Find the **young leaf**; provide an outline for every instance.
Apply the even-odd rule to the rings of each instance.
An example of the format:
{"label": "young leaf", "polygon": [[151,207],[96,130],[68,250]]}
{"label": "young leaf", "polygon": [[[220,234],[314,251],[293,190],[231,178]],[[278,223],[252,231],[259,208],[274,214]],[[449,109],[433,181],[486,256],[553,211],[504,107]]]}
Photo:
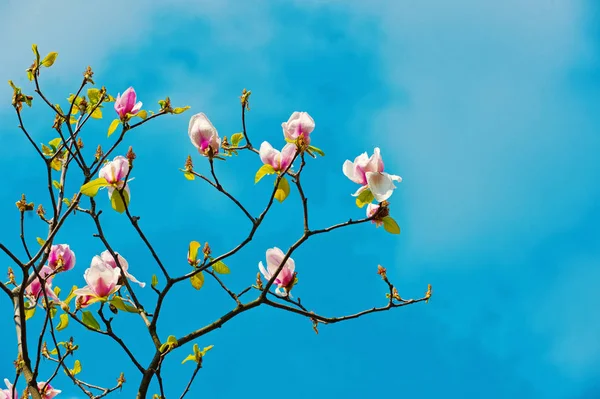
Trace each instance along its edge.
{"label": "young leaf", "polygon": [[232,135],[230,139],[231,145],[233,147],[237,147],[244,138],[244,137],[243,133],[236,133]]}
{"label": "young leaf", "polygon": [[60,315],[60,319],[59,323],[56,328],[57,331],[60,331],[64,329],[68,326],[69,322],[69,318],[67,314],[65,313],[64,313]]}
{"label": "young leaf", "polygon": [[190,106],[187,106],[183,107],[177,107],[173,109],[173,113],[176,114],[180,114],[191,108]]}
{"label": "young leaf", "polygon": [[151,285],[152,287],[156,287],[158,284],[158,278],[154,273],[152,276]]}
{"label": "young leaf", "polygon": [[40,60],[40,56],[37,45],[36,44],[32,44],[32,50],[35,56],[37,61],[39,61]]}
{"label": "young leaf", "polygon": [[222,274],[228,274],[230,273],[230,269],[221,261],[219,261],[212,265],[213,270],[217,273]]}
{"label": "young leaf", "polygon": [[186,362],[191,360],[194,361],[196,360],[196,356],[193,354],[188,355],[184,360],[183,360],[181,364],[187,363]]}
{"label": "young leaf", "polygon": [[57,157],[51,161],[51,168],[56,171],[60,171],[62,167],[62,160]]}
{"label": "young leaf", "polygon": [[83,185],[80,190],[82,194],[90,197],[94,197],[97,193],[100,188],[108,186],[109,184],[105,178],[100,178],[93,180]]}
{"label": "young leaf", "polygon": [[147,111],[143,110],[141,110],[135,115],[141,118],[142,119],[146,119],[148,114]]}
{"label": "young leaf", "polygon": [[69,123],[72,124],[76,124],[78,120],[73,114],[70,116]]}
{"label": "young leaf", "polygon": [[69,302],[77,295],[73,292],[78,289],[78,287],[74,285],[71,290],[69,294],[65,300],[64,303],[66,303],[68,306]]}
{"label": "young leaf", "polygon": [[[25,316],[26,320],[29,320],[35,313],[37,307],[32,307],[30,308],[25,310]],[[28,304],[28,306],[31,306],[31,304]]]}
{"label": "young leaf", "polygon": [[56,52],[51,52],[41,61],[41,65],[42,65],[46,67],[51,67],[54,63],[58,55],[58,53]]}
{"label": "young leaf", "polygon": [[204,347],[202,351],[201,352],[202,356],[203,356],[210,350],[215,346],[213,345],[209,345],[208,347]]}
{"label": "young leaf", "polygon": [[99,324],[90,311],[83,311],[82,314],[82,321],[85,325],[94,330],[100,330],[100,326]]}
{"label": "young leaf", "polygon": [[190,279],[192,286],[197,290],[201,289],[204,283],[204,277],[202,272],[201,272],[192,276]]}
{"label": "young leaf", "polygon": [[100,100],[100,90],[96,88],[91,88],[87,90],[87,94],[90,104],[94,105],[98,103]]}
{"label": "young leaf", "polygon": [[308,149],[313,152],[314,152],[323,157],[325,156],[325,154],[322,150],[318,148],[313,146],[309,146]]}
{"label": "young leaf", "polygon": [[184,173],[184,177],[189,180],[195,180],[195,175],[193,173],[186,171]]}
{"label": "young leaf", "polygon": [[388,216],[387,216],[382,219],[382,220],[384,228],[386,231],[392,234],[400,234],[400,228],[396,222],[392,217]]}
{"label": "young leaf", "polygon": [[280,203],[284,201],[286,199],[290,192],[290,188],[289,183],[285,177],[282,177],[277,188],[275,195],[275,199],[277,199]]}
{"label": "young leaf", "polygon": [[59,137],[52,140],[48,143],[54,151],[55,152],[61,144],[62,143],[62,139]]}
{"label": "young leaf", "polygon": [[374,200],[374,197],[370,190],[371,189],[367,189],[363,191],[356,197],[356,205],[360,208],[362,208],[370,203]]}
{"label": "young leaf", "polygon": [[255,184],[257,183],[266,175],[274,174],[276,172],[275,171],[271,165],[266,164],[260,167],[255,176]]}
{"label": "young leaf", "polygon": [[[82,370],[81,364],[79,360],[75,360],[73,369],[69,369],[69,373],[74,376],[81,372]],[[66,372],[65,370],[65,374],[70,375]]]}
{"label": "young leaf", "polygon": [[37,237],[36,240],[39,245],[42,246],[44,245],[46,241],[40,237]]}
{"label": "young leaf", "polygon": [[188,261],[191,265],[195,265],[196,263],[197,258],[198,254],[198,251],[201,245],[200,243],[196,241],[192,241],[189,245],[188,254]]}
{"label": "young leaf", "polygon": [[62,186],[61,185],[58,181],[54,180],[53,179],[52,183],[55,188],[59,190],[60,190]]}
{"label": "young leaf", "polygon": [[61,289],[57,286],[58,287],[54,287],[53,290],[53,291],[57,297],[58,297],[61,291]]}
{"label": "young leaf", "polygon": [[100,107],[96,107],[90,116],[94,119],[102,119],[102,111]]}
{"label": "young leaf", "polygon": [[119,310],[131,313],[139,313],[137,308],[126,303],[122,298],[118,296],[114,296],[114,298],[109,302],[112,304]]}
{"label": "young leaf", "polygon": [[108,129],[108,133],[107,137],[110,137],[114,132],[117,128],[121,122],[120,119],[114,119],[111,123]]}
{"label": "young leaf", "polygon": [[55,148],[54,150],[44,144],[42,144],[42,153],[46,156],[52,156],[55,152]]}
{"label": "young leaf", "polygon": [[[124,189],[122,192],[122,197],[118,190],[114,190],[111,197],[111,205],[113,209],[119,213],[123,213],[126,209],[127,208],[125,207],[129,205],[129,194]],[[123,199],[125,199],[125,202],[123,202]]]}

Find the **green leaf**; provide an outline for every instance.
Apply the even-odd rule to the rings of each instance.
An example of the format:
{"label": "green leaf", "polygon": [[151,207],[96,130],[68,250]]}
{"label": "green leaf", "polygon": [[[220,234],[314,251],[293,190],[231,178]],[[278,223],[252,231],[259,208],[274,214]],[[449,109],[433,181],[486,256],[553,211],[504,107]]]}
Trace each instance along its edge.
{"label": "green leaf", "polygon": [[180,114],[191,108],[190,106],[187,106],[183,107],[177,107],[173,109],[173,113],[176,114]]}
{"label": "green leaf", "polygon": [[255,184],[257,183],[266,175],[274,174],[275,172],[274,168],[270,165],[266,164],[260,167],[255,176]]}
{"label": "green leaf", "polygon": [[60,315],[60,321],[56,328],[57,331],[60,331],[64,329],[68,326],[69,322],[69,318],[67,314],[65,313],[64,313]]}
{"label": "green leaf", "polygon": [[62,186],[61,185],[58,181],[54,180],[53,179],[52,183],[55,188],[59,190],[60,190]]}
{"label": "green leaf", "polygon": [[55,148],[53,151],[53,149],[49,147],[44,144],[42,144],[42,153],[46,156],[50,156],[54,155],[55,151]]}
{"label": "green leaf", "polygon": [[54,63],[58,55],[58,53],[56,52],[51,52],[41,61],[41,65],[42,65],[46,67],[51,67]]}
{"label": "green leaf", "polygon": [[131,313],[139,313],[138,309],[136,307],[132,306],[125,302],[122,298],[118,296],[114,296],[114,298],[109,302],[112,304],[119,310]]}
{"label": "green leaf", "polygon": [[44,245],[46,241],[40,237],[37,237],[36,240],[39,245],[42,246]]}
{"label": "green leaf", "polygon": [[194,275],[190,278],[190,281],[192,285],[196,290],[200,290],[202,287],[204,283],[204,276],[202,272],[201,272]]}
{"label": "green leaf", "polygon": [[314,152],[323,157],[325,156],[325,154],[322,150],[318,148],[313,146],[309,146],[308,149],[313,152]]}
{"label": "green leaf", "polygon": [[[127,208],[125,207],[129,205],[129,195],[127,191],[123,190],[121,195],[118,190],[114,190],[111,197],[111,205],[113,209],[119,213],[123,213],[126,209]],[[124,198],[125,202],[122,202]]]}
{"label": "green leaf", "polygon": [[57,286],[58,287],[54,287],[53,290],[53,291],[57,297],[58,297],[61,291],[61,289]]}
{"label": "green leaf", "polygon": [[144,120],[146,119],[148,114],[147,111],[143,110],[141,110],[135,115],[137,116]]}
{"label": "green leaf", "polygon": [[154,273],[152,276],[151,285],[152,287],[156,287],[158,284],[158,278]]}
{"label": "green leaf", "polygon": [[191,264],[195,264],[197,259],[198,253],[198,251],[201,245],[200,243],[196,241],[192,241],[189,245],[188,252],[188,262]]}
{"label": "green leaf", "polygon": [[217,273],[222,274],[229,274],[230,272],[230,270],[222,261],[218,261],[212,265],[213,270]]}
{"label": "green leaf", "polygon": [[102,119],[102,111],[100,107],[96,107],[92,113],[91,113],[90,117],[94,119]]}
{"label": "green leaf", "polygon": [[90,311],[83,311],[82,314],[82,322],[88,327],[94,330],[100,330],[100,326],[99,324]]}
{"label": "green leaf", "polygon": [[78,120],[78,118],[77,118],[72,114],[70,117],[70,121],[69,119],[70,124],[76,124]]}
{"label": "green leaf", "polygon": [[195,180],[195,175],[192,173],[187,171],[185,172],[184,173],[184,177],[189,180]]}
{"label": "green leaf", "polygon": [[230,139],[231,145],[233,147],[237,147],[244,138],[244,137],[243,133],[236,133],[232,135]]}
{"label": "green leaf", "polygon": [[100,90],[96,88],[91,88],[87,90],[87,95],[90,103],[93,105],[97,104],[100,100]]}
{"label": "green leaf", "polygon": [[110,137],[114,132],[117,128],[120,123],[121,123],[120,119],[114,119],[111,123],[108,129],[108,133],[107,137]]}
{"label": "green leaf", "polygon": [[34,79],[34,75],[31,69],[29,69],[25,72],[27,73],[27,77],[29,81],[33,81]]}
{"label": "green leaf", "polygon": [[71,202],[68,198],[63,198],[62,202],[67,206],[70,206]]}
{"label": "green leaf", "polygon": [[284,201],[286,199],[290,192],[290,188],[288,180],[284,177],[283,176],[279,182],[274,198],[278,200],[280,203]]}
{"label": "green leaf", "polygon": [[[28,320],[32,317],[34,316],[35,312],[37,307],[33,307],[29,309],[26,309],[25,312],[25,319]],[[28,304],[28,306],[31,306],[31,304]]]}
{"label": "green leaf", "polygon": [[61,144],[62,143],[62,139],[59,137],[52,140],[48,143],[54,151],[55,152]]}
{"label": "green leaf", "polygon": [[370,190],[371,189],[367,189],[363,191],[356,197],[356,205],[360,208],[362,208],[370,203],[374,200],[374,197]]}
{"label": "green leaf", "polygon": [[385,216],[382,220],[384,228],[386,231],[392,234],[400,234],[400,228],[394,219],[390,216]]}
{"label": "green leaf", "polygon": [[50,309],[50,317],[53,318],[56,316],[57,312],[58,311],[56,307],[52,306]]}
{"label": "green leaf", "polygon": [[89,197],[94,197],[97,193],[100,188],[108,186],[109,184],[105,178],[100,178],[93,180],[83,185],[80,189],[81,193]]}

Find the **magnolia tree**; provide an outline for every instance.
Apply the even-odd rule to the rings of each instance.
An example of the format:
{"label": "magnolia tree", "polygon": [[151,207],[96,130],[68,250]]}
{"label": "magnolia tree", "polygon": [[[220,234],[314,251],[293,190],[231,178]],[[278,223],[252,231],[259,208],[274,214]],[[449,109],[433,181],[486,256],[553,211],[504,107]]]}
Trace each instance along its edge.
{"label": "magnolia tree", "polygon": [[[20,237],[23,248],[17,251],[0,243],[0,248],[12,261],[7,280],[0,283],[0,290],[12,301],[17,345],[14,376],[5,376],[6,388],[0,389],[0,399],[29,397],[49,399],[59,396],[65,388],[56,385],[55,380],[61,369],[80,391],[90,398],[104,397],[120,389],[126,380],[122,372],[113,386],[103,387],[83,378],[78,353],[80,346],[74,338],[61,340],[63,330],[71,323],[78,323],[90,334],[103,335],[114,341],[130,361],[137,373],[127,379],[137,384],[138,398],[165,398],[165,391],[180,391],[180,399],[186,396],[211,346],[200,349],[196,341],[240,314],[263,305],[294,313],[309,320],[318,334],[318,324],[332,324],[428,300],[431,294],[431,285],[421,299],[403,299],[387,277],[385,268],[378,266],[377,271],[388,289],[386,302],[380,306],[338,317],[326,317],[306,307],[292,292],[303,266],[295,264],[292,256],[309,238],[349,226],[372,223],[392,234],[399,234],[399,227],[389,213],[389,200],[401,177],[386,173],[379,148],[344,162],[341,172],[358,187],[352,195],[358,207],[365,210],[364,218],[352,219],[327,227],[315,228],[309,225],[309,209],[302,176],[311,159],[325,154],[313,144],[314,121],[307,112],[294,112],[282,126],[281,143],[262,142],[258,148],[252,144],[245,121],[251,91],[242,90],[241,98],[241,132],[222,138],[205,113],[197,113],[190,118],[188,132],[191,144],[199,154],[188,157],[181,172],[187,180],[200,179],[231,200],[251,223],[250,231],[242,241],[226,252],[215,256],[208,243],[190,242],[187,254],[190,272],[177,276],[155,250],[149,237],[129,207],[132,195],[129,183],[136,157],[131,147],[125,152],[119,146],[128,133],[157,118],[186,111],[191,107],[173,107],[169,98],[158,101],[158,111],[144,110],[132,87],[113,98],[104,87],[96,88],[91,67],[85,70],[80,86],[63,107],[47,98],[40,85],[40,73],[54,64],[58,53],[52,52],[43,58],[33,44],[34,62],[26,72],[36,95],[55,115],[53,127],[57,137],[46,144],[38,145],[35,134],[28,130],[23,120],[24,104],[31,107],[33,98],[9,81],[14,91],[12,102],[22,133],[46,165],[48,200],[37,207],[23,195],[16,205],[20,214]],[[296,189],[302,202],[303,220],[297,241],[287,249],[265,248],[265,258],[257,261],[257,279],[238,292],[228,287],[223,276],[230,273],[226,260],[251,242],[270,210],[285,200],[292,189]],[[161,336],[158,332],[162,314],[176,310],[165,307],[165,298],[183,284],[191,284],[197,291],[202,288],[207,277],[232,299],[232,308],[213,322],[180,336]],[[233,160],[243,150],[257,155],[262,165],[256,173],[254,184],[269,175],[274,175],[274,188],[266,188],[271,193],[260,214],[254,215],[218,181],[215,163]],[[131,224],[156,262],[156,272],[148,286],[133,275],[142,265],[128,262],[119,252],[117,244],[109,242],[103,232],[101,213],[106,207],[123,215],[123,223]],[[77,249],[64,242],[56,242],[55,238],[67,219],[78,211],[91,219],[95,231],[90,231],[105,248],[91,259],[76,258]],[[114,330],[112,323],[125,312],[138,316],[150,339],[145,352],[153,354],[149,364],[143,364],[126,343],[135,338]],[[84,155],[82,138],[84,127],[103,117],[110,106],[117,116],[108,126],[108,136],[114,141],[106,151],[99,146],[92,157]],[[166,387],[162,377],[164,358],[179,355],[184,368],[189,368],[190,378],[185,387]],[[37,238],[39,248],[29,248],[24,214],[33,212],[48,226],[46,238]],[[70,290],[59,289],[62,275],[75,272],[82,275],[81,283]],[[205,176],[193,169],[193,158],[209,164],[210,176]],[[142,303],[138,290],[152,290],[156,295],[152,303]],[[64,191],[68,177],[78,189],[74,194]],[[187,353],[173,349],[188,346]],[[106,194],[97,196],[103,188]]]}

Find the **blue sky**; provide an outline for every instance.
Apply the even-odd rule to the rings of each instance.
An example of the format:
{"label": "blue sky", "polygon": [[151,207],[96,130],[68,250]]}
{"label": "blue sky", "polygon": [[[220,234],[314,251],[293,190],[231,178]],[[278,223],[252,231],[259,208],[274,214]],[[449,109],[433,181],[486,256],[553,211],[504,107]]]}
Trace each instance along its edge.
{"label": "blue sky", "polygon": [[[599,8],[593,2],[571,0],[441,1],[325,1],[253,2],[176,0],[170,3],[151,1],[115,10],[114,4],[88,5],[42,1],[33,6],[11,0],[0,5],[1,79],[12,79],[30,93],[24,70],[31,62],[30,44],[37,43],[42,52],[59,51],[58,62],[41,79],[51,97],[62,102],[74,90],[86,65],[93,65],[96,81],[115,94],[133,84],[146,108],[157,109],[156,101],[169,95],[176,105],[191,105],[189,114],[162,118],[133,132],[122,149],[131,144],[138,155],[132,185],[132,210],[174,274],[186,273],[185,251],[189,240],[209,241],[217,253],[232,247],[249,228],[236,208],[204,184],[186,181],[177,170],[193,150],[186,133],[191,112],[205,112],[223,136],[240,131],[238,94],[245,86],[253,91],[247,128],[256,146],[262,140],[283,145],[280,125],[294,111],[308,111],[316,121],[313,143],[326,151],[327,157],[310,161],[305,177],[313,223],[322,226],[363,215],[349,195],[356,187],[340,173],[343,161],[379,145],[388,170],[404,177],[391,200],[392,213],[403,229],[399,237],[365,225],[313,239],[294,255],[301,283],[294,290],[306,305],[325,315],[344,314],[384,302],[385,287],[375,273],[377,264],[383,264],[404,297],[422,296],[428,282],[435,288],[432,302],[320,329],[317,337],[305,319],[266,308],[245,314],[197,342],[201,346],[214,344],[191,394],[257,397],[285,392],[288,398],[322,397],[454,397],[591,399],[600,396],[600,320],[595,290],[599,277],[600,168],[595,160],[600,148]],[[4,101],[0,108],[1,157],[5,172],[0,198],[1,242],[18,249],[18,215],[13,205],[23,191],[35,202],[46,201],[42,167],[20,132],[9,102],[9,85],[0,89]],[[296,193],[277,205],[252,244],[227,262],[233,271],[226,281],[239,289],[251,283],[267,247],[288,247],[301,233],[301,210]],[[185,286],[167,305],[180,311],[165,314],[160,336],[178,335],[211,321],[233,304],[210,282],[199,293]],[[133,397],[136,373],[110,342],[70,326],[62,335],[74,335],[81,345],[82,378],[110,386],[122,370],[129,380],[119,397]],[[251,177],[261,162],[245,154],[218,167],[221,182],[257,213],[266,199],[269,181],[254,185]],[[121,215],[104,213],[108,238],[127,259],[135,276],[147,283],[157,271],[141,241]],[[76,250],[77,268],[55,282],[63,287],[79,284],[92,256],[104,249],[92,236],[91,221],[77,214],[58,238]],[[15,345],[9,304],[3,297],[0,309],[7,326],[1,330],[0,376],[11,376]],[[192,366],[179,364],[187,352],[179,349],[166,364],[169,396],[181,393]],[[149,361],[142,328],[133,316],[121,315],[116,325],[144,361]],[[51,114],[37,105],[24,113],[39,143],[52,139]],[[90,126],[83,137],[87,150],[106,142],[107,118]],[[61,375],[56,384],[66,398],[78,398],[79,393]],[[44,229],[33,217],[29,226],[31,245]],[[141,297],[151,302],[153,294],[148,290]],[[198,170],[207,168],[196,154]]]}

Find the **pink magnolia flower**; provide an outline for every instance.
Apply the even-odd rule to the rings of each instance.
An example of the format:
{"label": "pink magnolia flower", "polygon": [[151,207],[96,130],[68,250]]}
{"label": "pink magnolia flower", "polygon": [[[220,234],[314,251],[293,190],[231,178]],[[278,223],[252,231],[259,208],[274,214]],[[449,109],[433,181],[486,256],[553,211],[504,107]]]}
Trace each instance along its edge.
{"label": "pink magnolia flower", "polygon": [[0,390],[0,399],[18,399],[18,394],[16,389],[13,390],[13,386],[12,384],[9,380],[5,378],[4,381],[8,389],[4,389]]}
{"label": "pink magnolia flower", "polygon": [[285,171],[292,162],[297,151],[297,148],[295,144],[289,143],[284,146],[281,152],[275,149],[265,140],[260,147],[259,154],[261,161],[265,164],[271,165],[276,172]]}
{"label": "pink magnolia flower", "polygon": [[[94,298],[103,299],[108,297],[119,289],[118,281],[120,276],[120,270],[114,268],[108,264],[99,256],[94,256],[89,267],[84,274],[84,278],[87,284],[86,286],[75,291],[76,296],[90,296]],[[89,302],[89,297],[86,301]]]}
{"label": "pink magnolia flower", "polygon": [[[61,390],[58,390],[52,387],[52,385],[48,384],[46,386],[46,382],[38,382],[38,388],[41,392],[42,388],[43,390],[41,393],[43,399],[52,399],[62,392]],[[46,387],[47,388],[43,389],[45,385]]]}
{"label": "pink magnolia flower", "polygon": [[[366,213],[367,217],[371,217],[376,214],[380,207],[380,205],[371,203],[367,205]],[[376,224],[376,227],[383,225],[383,221],[379,220],[372,220],[372,223]]]}
{"label": "pink magnolia flower", "polygon": [[[139,282],[132,274],[128,273],[128,262],[119,254],[115,251],[115,255],[117,255],[119,263],[124,273],[126,278],[133,282],[139,284],[143,288],[146,284],[143,282]],[[119,270],[119,269],[114,257],[112,256],[108,250],[105,251],[100,254],[101,260],[114,269]]]}
{"label": "pink magnolia flower", "polygon": [[[275,293],[280,296],[285,296],[289,295],[290,285],[293,284],[294,279],[295,263],[292,258],[288,258],[284,266],[277,276],[274,282],[277,286]],[[271,279],[281,264],[285,256],[281,249],[275,247],[267,250],[266,253],[267,268],[266,270],[261,260],[259,263],[259,269],[267,281]]]}
{"label": "pink magnolia flower", "polygon": [[392,195],[393,191],[396,187],[393,183],[395,181],[401,182],[403,178],[383,172],[384,166],[379,147],[375,148],[373,156],[369,157],[366,152],[355,158],[354,163],[347,159],[343,165],[343,172],[350,180],[362,186],[352,195],[357,196],[365,190],[369,188],[375,199],[379,202],[386,200]]}
{"label": "pink magnolia flower", "polygon": [[127,193],[129,198],[131,198],[130,190],[129,187],[124,180],[127,176],[130,169],[129,160],[123,156],[116,156],[113,160],[106,163],[99,171],[99,177],[106,179],[109,184],[108,190],[109,198],[111,198],[115,188],[120,189],[124,187],[124,191]]}
{"label": "pink magnolia flower", "polygon": [[67,244],[59,244],[57,245],[52,245],[49,256],[48,261],[48,265],[51,269],[61,271],[67,271],[73,268],[75,265],[76,258],[74,253]]}
{"label": "pink magnolia flower", "polygon": [[310,133],[315,129],[315,123],[311,116],[306,112],[294,112],[287,122],[282,123],[283,132],[285,137],[288,141],[294,142],[302,136],[304,143],[310,144]]}
{"label": "pink magnolia flower", "polygon": [[[45,284],[45,292],[49,299],[57,300],[57,297],[52,289],[52,281],[54,277],[54,270],[46,265],[41,268],[39,272],[39,276],[46,281]],[[42,298],[45,296],[42,292],[42,281],[36,276],[28,286],[25,290],[25,294],[33,301],[36,302],[38,298]]]}
{"label": "pink magnolia flower", "polygon": [[130,86],[122,95],[119,93],[115,101],[114,107],[121,120],[125,120],[128,114],[133,115],[137,114],[140,110],[142,106],[142,102],[136,102],[136,98],[137,99],[135,90]]}
{"label": "pink magnolia flower", "polygon": [[189,123],[188,134],[192,144],[198,149],[199,153],[205,156],[211,156],[219,153],[219,149],[221,144],[221,140],[216,129],[204,113],[199,113],[192,116]]}

